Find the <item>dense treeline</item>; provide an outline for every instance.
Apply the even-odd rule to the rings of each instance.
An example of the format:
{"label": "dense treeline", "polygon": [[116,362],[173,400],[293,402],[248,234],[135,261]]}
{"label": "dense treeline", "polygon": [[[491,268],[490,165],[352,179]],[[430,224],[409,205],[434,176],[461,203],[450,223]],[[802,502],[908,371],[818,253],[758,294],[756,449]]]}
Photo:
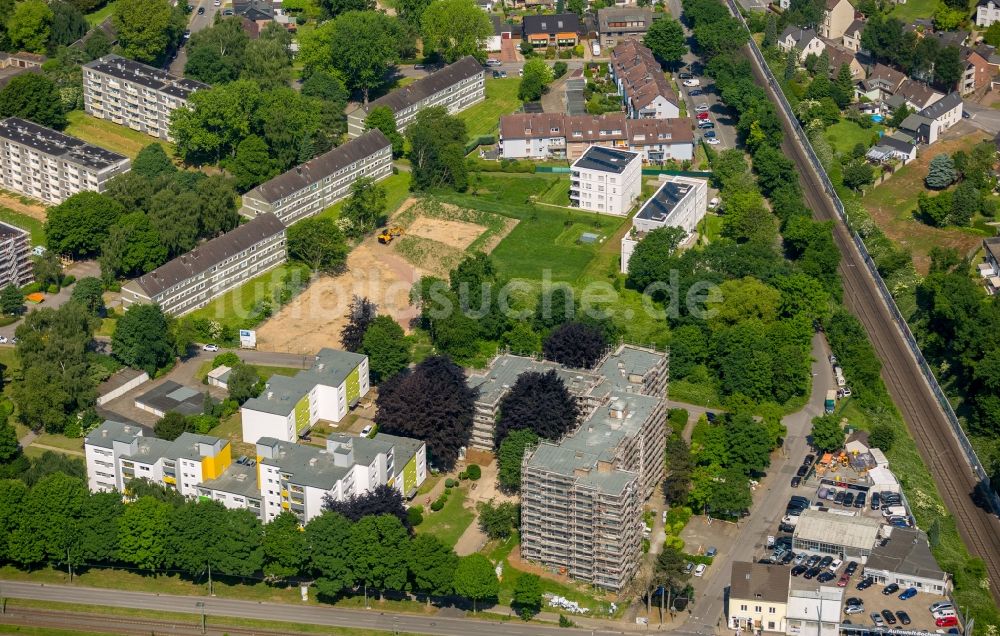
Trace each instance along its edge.
{"label": "dense treeline", "polygon": [[[274,584],[289,581],[313,581],[317,592],[326,600],[361,592],[409,592],[438,596],[457,595],[475,602],[497,597],[498,582],[492,564],[480,555],[461,558],[431,534],[412,536],[399,516],[391,512],[367,514],[381,509],[367,500],[355,499],[336,505],[338,511],[327,510],[301,528],[297,517],[286,511],[265,525],[248,509],[228,509],[218,502],[185,500],[181,495],[146,482],[132,482],[127,487],[134,500],[125,505],[120,492],[90,493],[81,478],[58,472],[46,475],[30,487],[20,480],[0,480],[0,561],[27,568],[49,565],[72,570],[124,566],[155,574],[172,572],[200,582],[206,576],[264,580]],[[401,507],[396,491],[388,508]]]}

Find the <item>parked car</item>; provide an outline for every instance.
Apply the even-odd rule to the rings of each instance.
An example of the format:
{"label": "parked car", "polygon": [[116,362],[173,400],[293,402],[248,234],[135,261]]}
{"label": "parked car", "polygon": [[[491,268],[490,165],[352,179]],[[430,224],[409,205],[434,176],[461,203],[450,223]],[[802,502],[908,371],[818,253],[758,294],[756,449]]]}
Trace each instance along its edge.
{"label": "parked car", "polygon": [[706,553],[706,557],[714,558],[718,553],[718,552],[717,548],[711,546],[707,549]]}
{"label": "parked car", "polygon": [[944,609],[953,609],[953,604],[949,601],[939,601],[932,604],[929,608],[931,612],[933,612]]}
{"label": "parked car", "polygon": [[787,551],[782,558],[781,561],[783,565],[789,565],[796,557],[795,553],[791,551]]}
{"label": "parked car", "polygon": [[413,70],[423,70],[426,68],[424,64],[414,64],[413,68],[415,69]]}
{"label": "parked car", "polygon": [[957,615],[954,609],[949,608],[947,609],[942,609],[932,612],[932,614],[935,619],[953,617]]}
{"label": "parked car", "polygon": [[714,122],[708,121],[700,121],[697,126],[700,129],[707,129],[714,128],[715,126]]}
{"label": "parked car", "polygon": [[685,574],[689,574],[691,573],[695,566],[693,562],[687,562],[685,566],[684,571]]}
{"label": "parked car", "polygon": [[916,596],[918,592],[915,587],[910,587],[899,594],[899,600],[907,600]]}
{"label": "parked car", "polygon": [[821,560],[818,565],[821,568],[827,568],[833,561],[833,557],[829,556],[824,556]]}
{"label": "parked car", "polygon": [[204,15],[205,11],[205,8],[203,7],[198,7],[197,14],[200,15]]}
{"label": "parked car", "polygon": [[707,568],[706,564],[698,564],[694,571],[694,576],[698,577],[702,577]]}
{"label": "parked car", "polygon": [[850,597],[844,602],[848,606],[863,606],[863,599],[856,597]]}
{"label": "parked car", "polygon": [[795,558],[795,563],[796,565],[800,565],[804,563],[805,562],[807,557],[804,553],[799,553]]}
{"label": "parked car", "polygon": [[710,118],[710,114],[707,112],[699,112],[695,117],[699,120],[706,120]]}
{"label": "parked car", "polygon": [[815,577],[820,574],[822,570],[817,567],[812,567],[805,572],[803,576],[806,579],[811,579]]}
{"label": "parked car", "polygon": [[867,496],[866,493],[859,493],[855,500],[854,505],[855,508],[862,509],[866,506],[866,500]]}
{"label": "parked car", "polygon": [[810,465],[814,462],[815,458],[815,456],[811,454],[809,454],[804,458],[803,463],[805,465]]}
{"label": "parked car", "polygon": [[797,565],[790,570],[791,576],[797,577],[804,573],[809,569],[803,565]]}
{"label": "parked car", "polygon": [[900,610],[895,613],[899,621],[903,625],[908,625],[912,622],[907,612]]}
{"label": "parked car", "polygon": [[8,338],[5,336],[0,336],[0,344],[7,344],[8,342]]}
{"label": "parked car", "polygon": [[854,502],[854,494],[850,492],[846,492],[842,504],[845,507],[852,507]]}
{"label": "parked car", "polygon": [[693,78],[683,80],[682,84],[686,87],[692,87],[692,88],[700,86],[700,79],[691,77]]}
{"label": "parked car", "polygon": [[713,145],[718,145],[722,143],[719,139],[715,137],[713,132],[713,136],[708,136],[706,133],[704,140],[706,144]]}
{"label": "parked car", "polygon": [[828,571],[822,571],[817,577],[817,581],[820,583],[826,583],[834,579],[835,575]]}
{"label": "parked car", "polygon": [[689,91],[689,96],[699,96],[704,94],[704,91],[696,88],[696,89]]}
{"label": "parked car", "polygon": [[794,476],[791,480],[791,487],[793,488],[797,488],[800,486],[801,482],[801,478],[798,476]]}
{"label": "parked car", "polygon": [[719,206],[720,202],[720,201],[719,197],[714,197],[708,201],[708,208],[711,209],[715,209]]}
{"label": "parked car", "polygon": [[698,104],[700,105],[696,106],[695,111],[699,113],[706,112],[710,110],[710,106],[707,104]]}
{"label": "parked car", "polygon": [[[716,140],[716,143],[721,143],[721,141],[717,140],[715,131],[710,129],[703,132],[703,137],[707,140]],[[709,144],[713,142],[708,141]]]}
{"label": "parked car", "polygon": [[856,590],[864,590],[870,587],[874,584],[874,577],[868,577],[861,580],[856,586]]}
{"label": "parked car", "polygon": [[494,70],[492,73],[492,77],[495,79],[497,79],[501,78],[501,76],[500,71]]}
{"label": "parked car", "polygon": [[715,423],[717,418],[717,417],[716,413],[710,411],[706,411],[705,416],[706,414],[706,418],[709,423]]}
{"label": "parked car", "polygon": [[796,475],[797,476],[801,478],[805,477],[809,471],[809,466],[805,465],[803,465],[798,468]]}
{"label": "parked car", "polygon": [[682,72],[678,74],[679,79],[684,80],[691,79],[694,77],[692,73],[688,72]]}
{"label": "parked car", "polygon": [[807,561],[807,566],[811,568],[816,566],[820,561],[821,557],[817,555],[812,555]]}
{"label": "parked car", "polygon": [[875,510],[879,509],[880,505],[880,494],[877,492],[873,492],[871,500],[871,510]]}
{"label": "parked car", "polygon": [[503,63],[499,60],[494,58],[490,58],[486,60],[486,65],[489,66],[501,66],[502,64]]}
{"label": "parked car", "polygon": [[896,624],[897,620],[894,614],[888,609],[884,609],[881,613],[883,617],[887,624],[892,625]]}
{"label": "parked car", "polygon": [[220,350],[219,349],[218,345],[214,344],[207,344],[203,345],[202,350],[208,352],[217,352]]}
{"label": "parked car", "polygon": [[364,427],[360,433],[361,437],[368,437],[372,432],[374,428],[374,424],[369,424]]}
{"label": "parked car", "polygon": [[863,604],[858,604],[856,605],[847,605],[844,610],[844,613],[848,615],[852,615],[864,613],[865,609]]}
{"label": "parked car", "polygon": [[870,615],[873,623],[878,627],[883,627],[885,623],[881,615],[876,612],[872,612]]}
{"label": "parked car", "polygon": [[839,569],[843,562],[839,559],[835,559],[827,566],[830,571],[835,573]]}
{"label": "parked car", "polygon": [[850,561],[845,569],[845,573],[849,576],[853,576],[853,575],[857,569],[858,565],[857,561]]}
{"label": "parked car", "polygon": [[894,594],[899,590],[899,586],[895,583],[891,583],[885,587],[882,592],[883,595],[890,595]]}
{"label": "parked car", "polygon": [[940,618],[936,619],[935,624],[938,627],[957,627],[959,624],[957,616],[947,616]]}

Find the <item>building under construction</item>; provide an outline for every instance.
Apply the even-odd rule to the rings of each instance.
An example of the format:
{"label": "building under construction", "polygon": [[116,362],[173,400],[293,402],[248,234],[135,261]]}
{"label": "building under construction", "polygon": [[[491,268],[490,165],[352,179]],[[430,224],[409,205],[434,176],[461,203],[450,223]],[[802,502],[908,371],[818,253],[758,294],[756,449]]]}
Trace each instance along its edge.
{"label": "building under construction", "polygon": [[552,567],[581,580],[611,590],[621,590],[634,575],[640,563],[642,530],[642,501],[649,497],[663,479],[666,430],[666,393],[668,378],[668,360],[666,354],[625,344],[608,353],[591,371],[571,370],[554,363],[507,355],[497,357],[485,375],[471,377],[469,383],[480,388],[473,436],[474,444],[492,448],[494,427],[500,401],[522,372],[556,370],[581,407],[581,422],[577,429],[557,442],[546,441],[526,452],[522,466],[521,557]]}

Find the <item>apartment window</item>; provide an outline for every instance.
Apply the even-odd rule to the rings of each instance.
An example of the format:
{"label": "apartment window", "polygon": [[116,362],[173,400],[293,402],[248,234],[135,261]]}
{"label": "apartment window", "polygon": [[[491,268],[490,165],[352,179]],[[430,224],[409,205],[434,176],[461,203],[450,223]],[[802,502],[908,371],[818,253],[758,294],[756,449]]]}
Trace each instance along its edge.
{"label": "apartment window", "polygon": [[755,607],[754,611],[759,613],[759,612],[763,611],[762,610],[761,606],[755,606]]}
{"label": "apartment window", "polygon": [[769,610],[769,614],[775,614],[776,612],[776,608],[774,607],[770,607]]}

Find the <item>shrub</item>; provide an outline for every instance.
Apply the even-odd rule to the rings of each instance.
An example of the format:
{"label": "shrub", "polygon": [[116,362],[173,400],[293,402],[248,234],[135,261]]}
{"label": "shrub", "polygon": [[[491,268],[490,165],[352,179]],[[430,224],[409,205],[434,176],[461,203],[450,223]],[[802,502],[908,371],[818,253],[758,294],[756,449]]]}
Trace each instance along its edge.
{"label": "shrub", "polygon": [[575,623],[564,615],[560,614],[559,617],[559,626],[565,628],[570,628],[576,625]]}
{"label": "shrub", "polygon": [[55,284],[52,284],[47,287],[47,293],[51,294],[55,294],[59,292],[59,286]]}
{"label": "shrub", "polygon": [[560,51],[558,55],[559,59],[571,59],[573,56],[573,52],[569,48],[564,50]]}
{"label": "shrub", "polygon": [[454,479],[450,478],[445,479],[445,484],[446,488],[450,488],[454,487],[457,483]]}
{"label": "shrub", "polygon": [[472,464],[467,467],[466,472],[468,478],[473,481],[477,481],[481,476],[481,469],[479,465],[475,464]]}
{"label": "shrub", "polygon": [[463,471],[458,474],[459,481],[460,480],[466,480],[468,477],[467,472]]}
{"label": "shrub", "polygon": [[436,512],[441,510],[444,506],[444,502],[440,498],[431,503],[431,510]]}
{"label": "shrub", "polygon": [[423,520],[423,509],[420,505],[411,507],[407,511],[407,517],[409,525],[413,527],[419,526]]}
{"label": "shrub", "polygon": [[62,283],[61,283],[63,287],[67,287],[71,285],[76,282],[76,277],[72,275],[68,275],[63,278]]}

